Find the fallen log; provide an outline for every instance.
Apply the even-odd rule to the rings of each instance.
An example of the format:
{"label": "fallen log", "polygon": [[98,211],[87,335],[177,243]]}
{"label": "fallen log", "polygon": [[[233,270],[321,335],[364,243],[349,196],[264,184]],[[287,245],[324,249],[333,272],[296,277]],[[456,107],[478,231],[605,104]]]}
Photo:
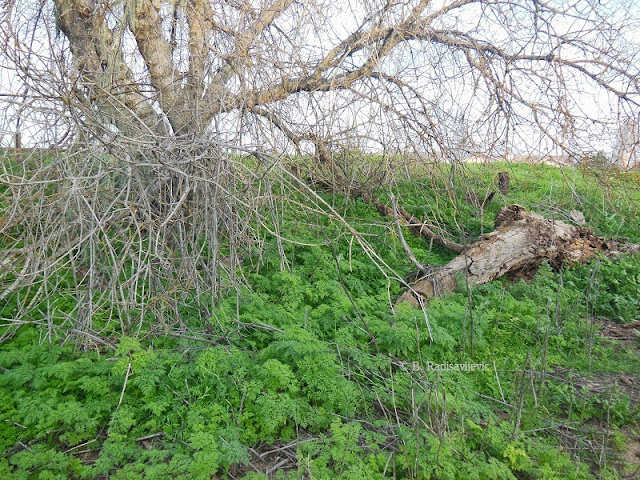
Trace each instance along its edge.
{"label": "fallen log", "polygon": [[601,238],[595,235],[589,229],[573,226],[557,220],[548,219],[539,214],[525,210],[521,205],[511,205],[501,209],[496,217],[494,231],[481,237],[475,242],[467,246],[463,252],[446,265],[431,271],[411,284],[409,289],[398,299],[397,304],[405,301],[416,305],[435,296],[440,296],[457,288],[459,278],[465,278],[470,285],[487,283],[506,274],[517,276],[530,277],[540,264],[546,261],[554,267],[574,263],[585,263],[600,254],[613,255],[625,252],[637,252],[640,247],[635,245],[627,245],[618,240]]}

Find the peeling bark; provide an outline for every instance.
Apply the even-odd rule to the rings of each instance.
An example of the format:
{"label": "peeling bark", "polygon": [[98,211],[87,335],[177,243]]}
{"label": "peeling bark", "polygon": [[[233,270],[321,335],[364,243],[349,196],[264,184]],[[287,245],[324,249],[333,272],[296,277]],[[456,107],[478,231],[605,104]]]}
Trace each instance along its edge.
{"label": "peeling bark", "polygon": [[600,254],[613,255],[625,252],[636,252],[640,248],[636,245],[628,246],[617,240],[600,238],[585,228],[572,226],[563,222],[546,218],[536,213],[527,211],[520,205],[511,205],[501,209],[496,218],[494,231],[481,237],[445,266],[437,269],[413,283],[411,289],[407,291],[398,299],[398,303],[406,301],[414,305],[419,305],[418,296],[425,300],[455,290],[460,276],[466,276],[470,285],[487,283],[506,274],[526,276],[535,271],[539,265],[546,261],[556,268],[564,264],[585,263]]}
{"label": "peeling bark", "polygon": [[510,177],[509,172],[501,171],[503,172],[499,172],[498,177],[498,187],[501,194],[505,196],[509,194],[510,188]]}

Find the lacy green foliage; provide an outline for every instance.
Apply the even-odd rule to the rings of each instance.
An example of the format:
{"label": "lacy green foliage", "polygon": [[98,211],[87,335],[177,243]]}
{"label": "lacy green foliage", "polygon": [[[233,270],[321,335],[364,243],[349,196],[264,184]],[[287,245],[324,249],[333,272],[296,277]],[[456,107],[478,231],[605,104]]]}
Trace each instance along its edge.
{"label": "lacy green foliage", "polygon": [[[597,343],[588,354],[588,324],[582,320],[589,307],[588,293],[576,288],[578,275],[571,281],[545,267],[531,284],[519,283],[505,288],[500,282],[472,290],[473,315],[469,315],[467,294],[457,293],[431,303],[427,312],[431,334],[422,312],[401,305],[392,316],[384,307],[386,296],[363,284],[356,304],[375,339],[375,344],[339,284],[331,275],[332,264],[327,261],[311,280],[308,272],[327,253],[313,248],[299,250],[300,261],[292,273],[255,275],[255,290],[241,292],[240,318],[244,323],[259,322],[285,330],[283,334],[254,327],[227,337],[225,344],[210,346],[159,339],[149,342],[123,337],[113,357],[76,353],[68,347],[38,344],[35,330],[24,329],[0,354],[2,374],[2,449],[9,454],[0,467],[14,475],[66,476],[136,478],[145,475],[200,478],[250,461],[249,447],[294,439],[301,432],[318,438],[299,446],[299,469],[317,478],[382,478],[393,470],[398,478],[514,478],[525,473],[532,478],[589,478],[588,468],[555,449],[552,437],[519,435],[513,438],[513,417],[504,421],[495,416],[495,403],[483,400],[477,393],[515,405],[520,394],[519,371],[528,359],[539,366],[547,342],[548,364],[585,369],[614,357],[624,372],[639,369],[638,358],[613,352],[609,345]],[[616,426],[630,425],[639,418],[621,392],[593,393],[577,387],[549,380],[535,403],[529,388],[525,392],[521,428],[531,430],[545,426],[550,412],[559,419],[603,421],[606,416]],[[466,361],[495,363],[500,384],[494,372],[429,372],[427,364]],[[234,298],[220,304],[210,327],[223,333],[233,331],[237,317]],[[474,358],[460,340],[473,319]],[[345,280],[358,289],[358,277],[344,265]],[[445,414],[448,433],[434,434],[432,430]],[[282,300],[282,285],[295,289],[289,300]],[[91,447],[90,459],[73,453]],[[386,406],[388,418],[379,411],[379,402]],[[318,301],[323,288],[331,292]],[[157,434],[150,440],[135,440]],[[309,284],[321,287],[316,293]]]}
{"label": "lacy green foliage", "polygon": [[[196,328],[205,326],[214,344],[167,338],[119,337],[116,352],[82,353],[64,345],[41,343],[40,330],[25,326],[0,350],[0,450],[0,478],[209,478],[239,469],[246,473],[257,449],[298,440],[296,471],[278,473],[276,478],[462,478],[466,479],[561,478],[592,478],[588,465],[560,449],[551,424],[587,421],[621,429],[640,420],[624,391],[612,389],[596,392],[552,372],[561,366],[586,376],[595,372],[640,372],[638,356],[594,337],[593,316],[607,315],[619,321],[630,321],[638,316],[638,261],[628,257],[556,273],[545,265],[531,283],[506,284],[500,281],[471,289],[471,303],[465,289],[429,303],[427,313],[403,305],[390,309],[390,302],[402,287],[387,280],[347,235],[328,248],[284,244],[289,269],[281,272],[277,242],[268,240],[261,267],[245,274],[251,286],[219,301],[207,325],[203,325],[197,308],[206,298],[180,307]],[[491,215],[500,205],[492,202],[482,218],[469,205],[456,208],[455,198],[429,196],[419,182],[400,191],[414,213],[451,215],[445,227],[454,238],[489,229]],[[392,268],[404,273],[411,268],[396,237],[370,205],[327,196],[334,206],[357,225]],[[565,207],[574,209],[571,190],[560,190],[557,171],[544,168],[536,179],[526,165],[512,175],[513,196],[523,204],[534,203],[534,191],[554,192]],[[344,233],[324,219],[318,228],[302,227],[292,217],[287,234],[309,243]],[[442,265],[452,256],[406,235],[420,260]],[[464,362],[489,364],[487,371],[434,372],[429,365]],[[24,299],[13,294],[1,308],[7,318]],[[596,224],[602,232],[621,227],[617,217]],[[72,300],[55,297],[62,319]],[[588,189],[580,201],[596,203],[597,192]],[[548,372],[544,379],[539,373],[522,376],[522,371]],[[481,172],[478,176],[490,180],[492,173]],[[584,213],[597,221],[601,214]],[[246,478],[266,478],[254,472]],[[635,220],[627,216],[623,228]],[[457,230],[462,221],[467,232]]]}
{"label": "lacy green foliage", "polygon": [[344,423],[337,419],[330,426],[328,433],[315,442],[303,446],[300,451],[303,471],[308,472],[311,477],[321,479],[337,478],[342,479],[382,478],[388,456],[383,452],[384,437],[368,431],[363,428],[361,423],[355,422]]}
{"label": "lacy green foliage", "polygon": [[598,317],[607,317],[619,323],[630,323],[640,318],[640,257],[636,256],[624,256],[615,260],[604,258],[600,259],[595,265],[583,266],[576,270],[568,273],[568,279],[576,284],[580,289],[588,291],[588,305],[590,313]]}

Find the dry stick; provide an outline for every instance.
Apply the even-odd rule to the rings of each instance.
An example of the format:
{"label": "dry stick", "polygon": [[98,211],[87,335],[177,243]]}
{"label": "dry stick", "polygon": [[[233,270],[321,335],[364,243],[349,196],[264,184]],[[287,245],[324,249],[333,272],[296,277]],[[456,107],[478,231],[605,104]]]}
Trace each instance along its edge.
{"label": "dry stick", "polygon": [[465,246],[449,240],[435,233],[431,228],[409,213],[403,207],[399,206],[399,212],[405,219],[409,225],[409,228],[416,231],[415,235],[420,236],[446,249],[456,253],[461,253],[465,250]]}
{"label": "dry stick", "polygon": [[390,371],[391,385],[392,403],[396,419],[397,425],[400,426],[401,424],[399,417],[395,399],[395,391],[394,386],[393,371],[390,364]]}
{"label": "dry stick", "polygon": [[526,387],[525,376],[527,372],[527,365],[531,366],[531,355],[528,351],[525,361],[520,380],[520,389],[518,399],[518,403],[516,409],[516,415],[514,421],[513,430],[511,436],[511,440],[515,439],[518,430],[520,426],[522,411],[523,406],[524,402],[525,391]]}
{"label": "dry stick", "polygon": [[406,242],[402,230],[399,220],[398,215],[398,206],[395,197],[391,193],[391,198],[394,220],[395,225],[397,234],[401,244],[406,254],[409,259],[414,265],[423,275],[427,273],[427,269],[417,260],[413,252]]}
{"label": "dry stick", "polygon": [[128,379],[130,374],[132,364],[133,363],[129,362],[126,374],[118,404],[116,408],[116,412],[118,410],[123,400],[124,395],[126,388]]}
{"label": "dry stick", "polygon": [[[87,441],[70,448],[63,452],[65,454],[66,454],[80,448],[97,441],[98,439],[98,437],[97,437],[92,440]],[[81,452],[75,452],[77,454]],[[84,450],[87,451],[89,450]]]}
{"label": "dry stick", "polygon": [[271,454],[294,447],[296,447],[301,444],[302,444],[317,440],[314,438],[308,438],[301,440],[295,440],[281,447],[270,450],[256,455],[261,458],[261,459],[270,454]]}
{"label": "dry stick", "polygon": [[499,377],[496,364],[495,355],[495,347],[497,339],[498,328],[502,315],[502,309],[503,309],[506,290],[503,288],[501,301],[499,310],[498,314],[494,328],[494,334],[491,349],[491,358],[494,372],[501,397],[503,402],[506,402],[505,398]]}
{"label": "dry stick", "polygon": [[[421,237],[430,242],[432,242],[441,247],[456,253],[463,253],[465,246],[449,240],[437,234],[424,222],[422,222],[398,204],[397,209],[400,216],[407,225],[411,233],[416,236]],[[370,200],[382,216],[394,216],[394,209],[386,205],[377,199]],[[363,199],[367,199],[363,195]]]}
{"label": "dry stick", "polygon": [[430,339],[430,343],[433,344],[433,338],[432,331],[427,312],[425,303],[421,296],[420,296],[418,297],[417,297],[419,305],[423,313],[425,321],[425,323],[427,327]]}
{"label": "dry stick", "polygon": [[[472,359],[474,356],[474,325],[472,297],[470,285],[468,279],[468,275],[464,275],[468,301],[469,322],[470,348],[470,355]],[[463,356],[464,354],[464,344],[463,346]]]}
{"label": "dry stick", "polygon": [[482,201],[480,207],[483,211],[488,203],[492,200],[495,195],[495,192],[491,191]]}
{"label": "dry stick", "polygon": [[535,373],[533,370],[529,373],[530,382],[533,398],[534,404],[534,408],[538,408],[538,397],[534,383],[534,379]]}
{"label": "dry stick", "polygon": [[[386,205],[378,199],[373,198],[370,192],[357,189],[352,195],[360,198],[366,203],[373,204],[381,215],[397,218],[399,214],[406,223],[412,234],[425,239],[455,253],[462,253],[465,249],[464,245],[451,241],[435,233],[426,223],[419,220],[402,207],[397,205],[392,195],[393,208]],[[331,168],[335,180],[341,182],[346,185],[348,183],[340,174],[335,172],[333,167],[333,163],[324,142],[316,136],[310,137],[316,148],[316,154],[322,163]],[[327,181],[317,180],[314,182],[322,187],[336,192],[335,185]]]}
{"label": "dry stick", "polygon": [[[543,352],[541,370],[539,380],[539,384],[538,389],[541,393],[543,391],[547,368],[548,349],[550,333],[551,329],[550,306],[550,302],[548,301],[546,311],[546,318],[547,320],[545,328],[545,335],[543,343]],[[557,322],[559,303],[559,288],[556,293],[556,326]]]}
{"label": "dry stick", "polygon": [[164,432],[158,432],[153,434],[152,434],[136,438],[135,441],[138,442],[144,441],[163,436],[165,435]]}
{"label": "dry stick", "polygon": [[289,459],[284,459],[279,462],[268,469],[266,471],[266,475],[268,476],[275,471],[282,467],[288,463],[289,463]]}
{"label": "dry stick", "polygon": [[[68,327],[64,325],[51,325],[52,328],[61,329],[65,329],[76,334],[85,336],[93,340],[94,342],[102,344],[110,348],[115,351],[117,348],[114,344],[103,338],[99,334],[86,331],[82,331],[73,327]],[[15,320],[11,319],[10,322],[16,326],[16,330],[23,325],[33,324],[31,325],[49,326],[41,321],[35,321]],[[0,343],[1,343],[8,338],[6,334],[0,337]],[[66,315],[68,319],[70,317]]]}
{"label": "dry stick", "polygon": [[375,335],[371,331],[367,323],[356,304],[344,281],[342,270],[338,260],[337,253],[333,244],[331,242],[331,246],[335,262],[336,262],[337,268],[339,275],[339,280],[344,291],[353,307],[358,317],[362,323],[371,339],[377,354],[380,354]]}
{"label": "dry stick", "polygon": [[610,429],[611,415],[611,401],[612,393],[610,390],[608,400],[606,403],[607,408],[606,423],[606,427],[602,433],[602,437],[601,448],[599,458],[599,465],[606,464],[606,446],[608,442]]}
{"label": "dry stick", "polygon": [[[588,322],[588,328],[587,332],[589,368],[591,368],[593,348],[594,346],[594,326],[596,314],[596,308],[592,301],[589,307],[589,319],[585,321]],[[591,294],[591,289],[595,285],[596,298],[600,297],[600,284],[597,280],[599,269],[601,263],[600,259],[597,259],[590,278],[589,287]]]}
{"label": "dry stick", "polygon": [[640,328],[640,321],[636,321],[631,323],[625,324],[616,325],[616,328],[627,329],[631,329]]}

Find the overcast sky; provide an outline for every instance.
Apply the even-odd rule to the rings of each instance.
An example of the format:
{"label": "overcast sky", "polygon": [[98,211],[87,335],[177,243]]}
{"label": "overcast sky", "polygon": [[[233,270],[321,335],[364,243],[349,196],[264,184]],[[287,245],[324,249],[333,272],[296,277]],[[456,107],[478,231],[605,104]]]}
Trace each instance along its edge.
{"label": "overcast sky", "polygon": [[[19,112],[21,121],[20,131],[23,145],[48,145],[66,132],[65,112],[57,110],[46,98],[48,90],[43,83],[37,91],[33,88],[27,89],[16,73],[12,61],[3,53],[0,57],[0,144],[5,147],[13,144]],[[398,68],[410,72],[413,68],[416,73],[407,75],[409,82],[429,96],[436,108],[440,109],[443,122],[463,118],[476,127],[469,129],[473,139],[480,146],[483,141],[483,118],[493,101],[487,92],[480,93],[471,80],[445,83],[444,88],[429,89],[435,80],[422,72],[420,64],[432,61],[420,45],[407,44],[397,49],[401,52],[385,68]],[[563,86],[577,116],[580,138],[595,151],[600,150],[610,153],[616,144],[616,120],[619,114],[617,99],[583,78],[567,76],[562,80]],[[54,32],[52,2],[45,2],[40,23],[41,27],[33,38],[33,54],[31,61],[40,68],[51,70],[56,75],[65,74],[50,61],[50,35]],[[510,144],[499,147],[517,154],[534,153],[559,153],[549,141],[544,139],[537,130],[524,122],[516,123],[516,129],[509,137]],[[487,22],[480,25],[476,22],[480,6],[472,6],[453,18],[449,18],[451,28],[463,29],[475,28],[494,41],[505,41],[504,30]],[[343,38],[351,31],[362,15],[362,5],[346,9],[343,3],[334,2],[330,34],[334,39]],[[372,135],[385,135],[382,126],[376,134],[376,125],[366,124],[372,113],[365,108],[355,110],[343,109],[335,124],[358,125]],[[29,32],[29,23],[23,19],[31,16],[35,4],[29,0],[19,0],[13,13],[14,18],[25,17],[17,21],[23,35]],[[569,19],[552,24],[558,34],[579,30],[581,25]],[[536,83],[523,81],[517,88],[534,99],[541,89]],[[630,3],[631,18],[640,19],[640,3]],[[323,102],[340,104],[340,94],[323,95]],[[309,55],[322,46],[319,39],[309,41]],[[228,125],[237,123],[233,114],[227,117]],[[371,149],[382,142],[371,141]],[[615,0],[609,4],[616,6],[622,0]],[[139,57],[136,69],[142,69]],[[530,114],[522,110],[523,119]],[[638,34],[634,41],[640,38],[640,28]],[[453,123],[448,129],[456,128]],[[308,114],[302,109],[301,115]],[[136,60],[132,64],[136,68]]]}

